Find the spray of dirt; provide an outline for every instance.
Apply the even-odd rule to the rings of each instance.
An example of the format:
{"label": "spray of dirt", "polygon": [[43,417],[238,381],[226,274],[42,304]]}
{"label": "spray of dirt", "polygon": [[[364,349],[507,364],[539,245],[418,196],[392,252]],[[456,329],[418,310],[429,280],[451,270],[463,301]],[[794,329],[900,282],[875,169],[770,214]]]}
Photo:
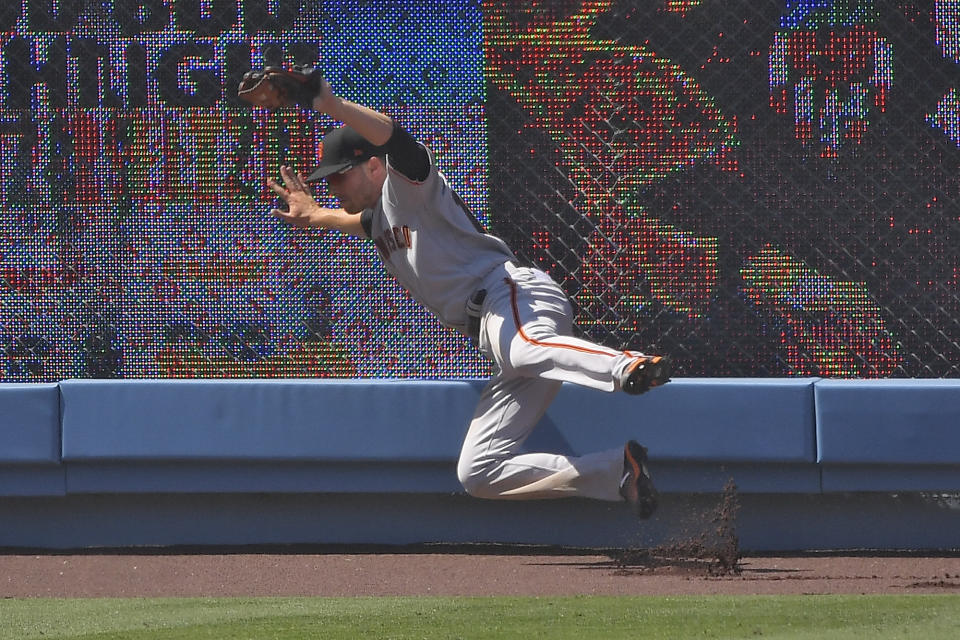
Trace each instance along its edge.
{"label": "spray of dirt", "polygon": [[716,506],[696,519],[698,524],[694,530],[662,545],[648,549],[627,549],[614,551],[610,554],[620,573],[631,573],[638,568],[644,570],[670,568],[700,572],[715,576],[738,575],[741,571],[739,541],[736,531],[736,517],[739,507],[737,487],[731,478],[724,487],[720,500]]}

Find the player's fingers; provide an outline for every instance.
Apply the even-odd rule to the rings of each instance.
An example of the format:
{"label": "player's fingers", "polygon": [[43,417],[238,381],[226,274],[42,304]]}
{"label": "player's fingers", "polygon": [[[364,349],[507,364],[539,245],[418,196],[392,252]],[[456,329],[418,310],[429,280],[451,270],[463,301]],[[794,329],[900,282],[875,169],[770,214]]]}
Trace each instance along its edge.
{"label": "player's fingers", "polygon": [[285,186],[290,190],[303,190],[303,184],[298,175],[291,167],[285,165],[280,168],[281,175],[284,181]]}
{"label": "player's fingers", "polygon": [[287,195],[288,191],[274,180],[270,177],[267,181],[268,187],[273,191],[280,197],[285,199]]}
{"label": "player's fingers", "polygon": [[301,173],[294,171],[291,168],[292,178],[296,184],[299,189],[306,192],[309,192],[309,186],[306,182]]}

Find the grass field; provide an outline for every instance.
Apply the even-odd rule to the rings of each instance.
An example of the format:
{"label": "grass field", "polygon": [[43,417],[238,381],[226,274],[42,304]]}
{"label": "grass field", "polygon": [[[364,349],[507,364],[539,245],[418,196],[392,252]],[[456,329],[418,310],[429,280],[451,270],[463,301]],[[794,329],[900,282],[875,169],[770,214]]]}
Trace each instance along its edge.
{"label": "grass field", "polygon": [[265,639],[469,638],[632,639],[748,638],[875,638],[960,639],[960,595],[868,596],[834,595],[830,596],[699,596],[665,597],[448,598],[433,597],[397,598],[120,599],[0,599],[0,640],[59,639]]}

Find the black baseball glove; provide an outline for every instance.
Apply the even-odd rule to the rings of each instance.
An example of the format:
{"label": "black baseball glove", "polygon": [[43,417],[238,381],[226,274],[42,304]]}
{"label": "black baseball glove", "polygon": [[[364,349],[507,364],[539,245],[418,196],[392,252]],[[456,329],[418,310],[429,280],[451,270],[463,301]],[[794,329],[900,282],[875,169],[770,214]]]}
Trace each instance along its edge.
{"label": "black baseball glove", "polygon": [[314,97],[321,91],[322,74],[319,69],[297,65],[287,69],[271,65],[261,70],[251,70],[244,74],[238,89],[238,97],[254,105],[269,109],[298,106],[309,108]]}

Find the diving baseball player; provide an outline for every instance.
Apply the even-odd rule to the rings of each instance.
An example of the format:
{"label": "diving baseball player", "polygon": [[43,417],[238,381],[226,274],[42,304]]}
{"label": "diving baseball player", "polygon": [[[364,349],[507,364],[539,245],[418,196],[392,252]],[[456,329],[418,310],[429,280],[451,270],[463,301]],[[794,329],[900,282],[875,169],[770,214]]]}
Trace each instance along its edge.
{"label": "diving baseball player", "polygon": [[[410,294],[445,325],[476,339],[483,354],[493,361],[495,373],[484,390],[469,427],[458,462],[458,478],[468,493],[481,498],[530,499],[577,496],[613,501],[626,500],[641,519],[652,516],[659,498],[646,466],[647,449],[631,439],[624,447],[577,457],[523,451],[521,447],[565,381],[609,392],[639,394],[669,381],[669,358],[611,349],[572,336],[572,308],[561,288],[545,272],[522,265],[502,240],[484,231],[435,165],[432,153],[387,115],[338,97],[316,69],[297,67],[291,69],[271,68],[247,73],[240,86],[239,96],[266,109],[297,104],[318,110],[345,124],[324,136],[321,165],[306,178],[286,165],[279,169],[283,184],[268,179],[268,186],[286,203],[286,210],[275,209],[270,213],[293,225],[337,230],[374,241],[386,268]],[[323,179],[340,202],[340,210],[319,206],[308,184]]]}

